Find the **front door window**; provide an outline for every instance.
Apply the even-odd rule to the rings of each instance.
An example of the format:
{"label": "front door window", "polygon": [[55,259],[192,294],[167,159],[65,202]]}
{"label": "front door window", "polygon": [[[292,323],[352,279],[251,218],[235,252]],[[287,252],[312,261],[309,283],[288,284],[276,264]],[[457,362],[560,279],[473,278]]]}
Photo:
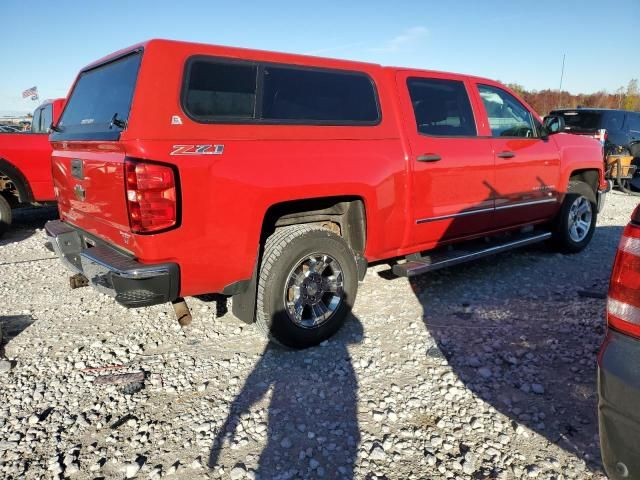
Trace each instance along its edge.
{"label": "front door window", "polygon": [[536,136],[536,131],[533,119],[530,113],[517,99],[507,92],[501,89],[486,85],[479,85],[478,89],[486,110],[492,135],[494,137],[523,138],[530,138]]}

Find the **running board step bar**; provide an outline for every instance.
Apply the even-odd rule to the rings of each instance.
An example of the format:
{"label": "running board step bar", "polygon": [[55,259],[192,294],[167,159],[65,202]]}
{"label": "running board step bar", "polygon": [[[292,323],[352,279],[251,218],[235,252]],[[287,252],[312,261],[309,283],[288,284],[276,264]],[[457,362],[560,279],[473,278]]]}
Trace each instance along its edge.
{"label": "running board step bar", "polygon": [[395,275],[403,277],[411,277],[439,269],[455,265],[513,249],[522,247],[547,240],[551,237],[551,232],[531,232],[515,234],[500,240],[495,240],[488,243],[475,244],[469,247],[462,246],[462,248],[453,250],[436,251],[428,255],[421,257],[408,259],[406,263],[398,264],[394,265],[392,270]]}

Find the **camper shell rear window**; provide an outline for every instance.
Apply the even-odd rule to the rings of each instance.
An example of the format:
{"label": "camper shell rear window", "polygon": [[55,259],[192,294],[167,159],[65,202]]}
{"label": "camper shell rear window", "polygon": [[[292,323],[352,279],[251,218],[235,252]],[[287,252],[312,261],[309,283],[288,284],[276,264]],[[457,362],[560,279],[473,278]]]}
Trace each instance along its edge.
{"label": "camper shell rear window", "polygon": [[122,131],[126,128],[142,55],[142,50],[140,49],[81,72],[77,80],[54,133],[52,133],[51,140],[118,140]]}
{"label": "camper shell rear window", "polygon": [[380,121],[380,112],[377,94],[373,81],[366,73],[311,67],[225,59],[214,57],[196,56],[189,59],[186,64],[182,92],[182,107],[189,117],[200,123],[244,123],[322,125],[377,125]]}

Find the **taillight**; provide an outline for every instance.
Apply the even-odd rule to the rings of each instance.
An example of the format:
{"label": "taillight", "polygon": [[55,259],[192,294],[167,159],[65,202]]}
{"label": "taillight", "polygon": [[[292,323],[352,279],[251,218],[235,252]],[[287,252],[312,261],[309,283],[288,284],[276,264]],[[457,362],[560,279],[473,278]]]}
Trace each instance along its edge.
{"label": "taillight", "polygon": [[130,226],[133,233],[152,233],[175,226],[178,219],[178,205],[176,176],[173,167],[164,165],[127,159],[126,164],[126,192]]}
{"label": "taillight", "polygon": [[625,229],[619,244],[610,282],[609,293],[607,303],[607,319],[610,326],[624,333],[640,338],[640,208],[636,207],[632,216],[632,222]]}

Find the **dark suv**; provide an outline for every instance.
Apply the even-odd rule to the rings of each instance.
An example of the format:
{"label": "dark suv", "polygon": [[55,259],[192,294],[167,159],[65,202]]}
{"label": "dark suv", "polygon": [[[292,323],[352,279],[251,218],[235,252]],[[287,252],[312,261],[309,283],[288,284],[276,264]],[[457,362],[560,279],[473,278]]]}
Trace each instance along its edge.
{"label": "dark suv", "polygon": [[620,147],[629,151],[632,156],[636,157],[636,160],[640,159],[640,112],[634,112],[622,110],[590,108],[578,108],[576,109],[563,109],[551,111],[550,115],[561,116],[565,119],[565,132],[569,133],[592,136],[604,140],[604,149],[606,155],[618,152]]}

